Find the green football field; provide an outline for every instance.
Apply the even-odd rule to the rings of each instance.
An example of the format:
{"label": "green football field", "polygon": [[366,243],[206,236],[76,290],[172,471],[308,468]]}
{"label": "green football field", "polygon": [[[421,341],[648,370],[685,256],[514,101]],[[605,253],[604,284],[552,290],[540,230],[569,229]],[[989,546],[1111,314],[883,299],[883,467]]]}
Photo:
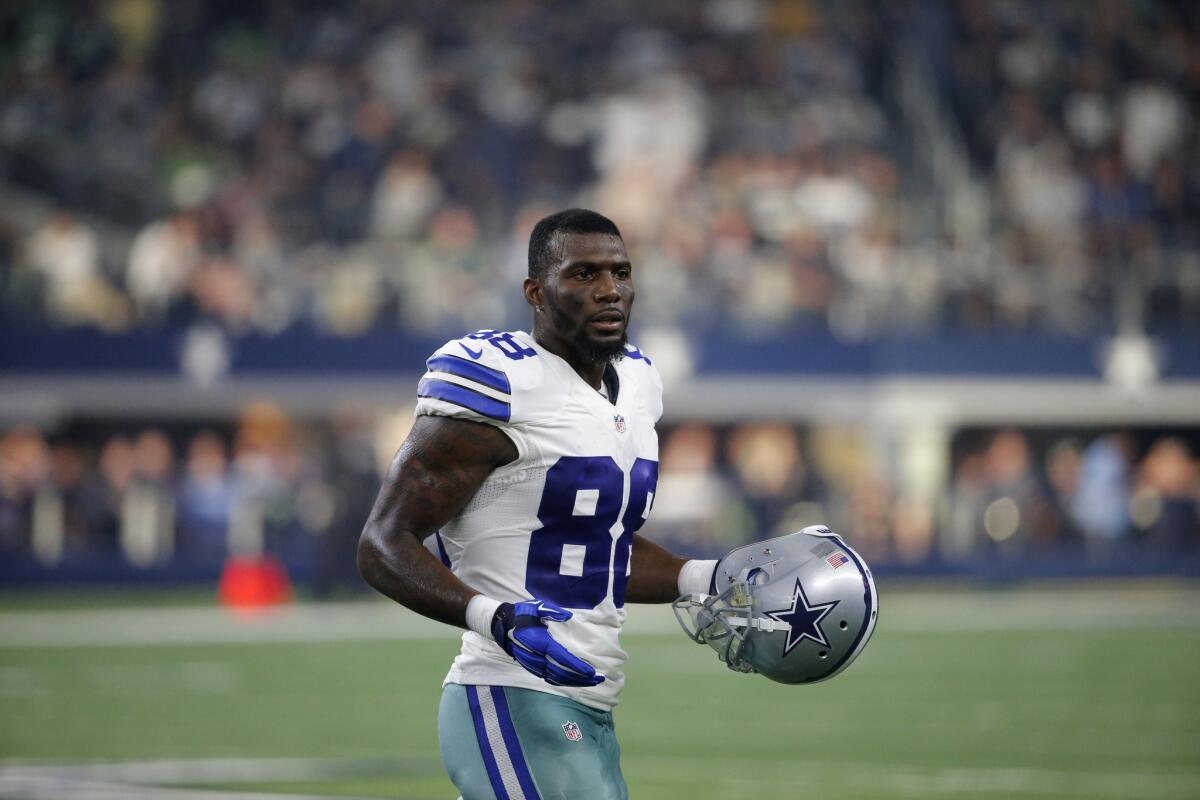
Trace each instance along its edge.
{"label": "green football field", "polygon": [[[845,674],[815,687],[789,687],[726,671],[711,652],[684,639],[666,608],[633,607],[625,643],[630,655],[627,684],[616,718],[631,797],[670,800],[749,798],[1200,798],[1200,590],[1189,584],[1051,586],[1005,591],[919,589],[883,584],[880,622],[869,648]],[[441,677],[458,646],[455,633],[380,601],[299,606],[244,619],[215,608],[156,597],[146,604],[81,598],[49,602],[0,596],[0,797],[129,798],[208,798],[304,795],[454,799],[457,794],[442,773],[434,729]]]}

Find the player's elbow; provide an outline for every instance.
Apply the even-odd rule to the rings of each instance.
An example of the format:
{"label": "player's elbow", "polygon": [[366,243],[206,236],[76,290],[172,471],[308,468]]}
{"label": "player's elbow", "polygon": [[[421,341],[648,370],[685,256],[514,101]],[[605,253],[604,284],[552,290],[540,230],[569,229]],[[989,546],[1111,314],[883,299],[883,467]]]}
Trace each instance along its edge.
{"label": "player's elbow", "polygon": [[378,531],[372,523],[368,522],[361,533],[359,538],[356,557],[357,569],[365,581],[374,588],[379,588],[377,580],[382,559],[383,552],[378,539]]}

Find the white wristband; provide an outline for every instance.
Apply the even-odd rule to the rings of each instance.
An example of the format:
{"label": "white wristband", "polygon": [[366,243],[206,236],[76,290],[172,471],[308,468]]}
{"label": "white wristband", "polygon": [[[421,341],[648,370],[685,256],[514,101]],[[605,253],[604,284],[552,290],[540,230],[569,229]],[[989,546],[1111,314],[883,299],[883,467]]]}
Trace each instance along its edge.
{"label": "white wristband", "polygon": [[491,623],[497,609],[501,604],[501,602],[481,594],[477,594],[471,598],[466,609],[466,624],[468,629],[475,632],[492,641]]}
{"label": "white wristband", "polygon": [[684,564],[679,573],[677,582],[680,595],[695,594],[709,594],[713,576],[718,563],[718,560],[689,560]]}

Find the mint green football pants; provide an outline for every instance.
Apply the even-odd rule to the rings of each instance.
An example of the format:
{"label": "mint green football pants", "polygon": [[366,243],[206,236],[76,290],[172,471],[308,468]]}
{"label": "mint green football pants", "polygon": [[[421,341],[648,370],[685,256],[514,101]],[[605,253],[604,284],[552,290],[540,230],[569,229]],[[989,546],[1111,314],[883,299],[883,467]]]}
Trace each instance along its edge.
{"label": "mint green football pants", "polygon": [[439,742],[447,774],[466,800],[627,800],[628,794],[619,763],[619,750],[611,713],[595,710],[564,697],[522,688],[449,684],[443,690],[439,712]]}

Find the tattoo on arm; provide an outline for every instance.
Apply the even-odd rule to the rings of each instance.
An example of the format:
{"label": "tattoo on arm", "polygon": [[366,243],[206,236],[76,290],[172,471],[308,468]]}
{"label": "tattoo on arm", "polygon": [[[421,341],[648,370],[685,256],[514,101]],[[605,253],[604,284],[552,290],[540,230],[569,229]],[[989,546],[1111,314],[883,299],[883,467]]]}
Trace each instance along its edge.
{"label": "tattoo on arm", "polygon": [[451,418],[419,416],[407,440],[394,457],[359,542],[358,565],[363,577],[377,590],[418,613],[449,624],[465,626],[465,606],[476,592],[458,579],[421,544],[423,539],[450,521],[467,504],[493,470],[516,459],[518,451],[505,433],[490,425]]}

